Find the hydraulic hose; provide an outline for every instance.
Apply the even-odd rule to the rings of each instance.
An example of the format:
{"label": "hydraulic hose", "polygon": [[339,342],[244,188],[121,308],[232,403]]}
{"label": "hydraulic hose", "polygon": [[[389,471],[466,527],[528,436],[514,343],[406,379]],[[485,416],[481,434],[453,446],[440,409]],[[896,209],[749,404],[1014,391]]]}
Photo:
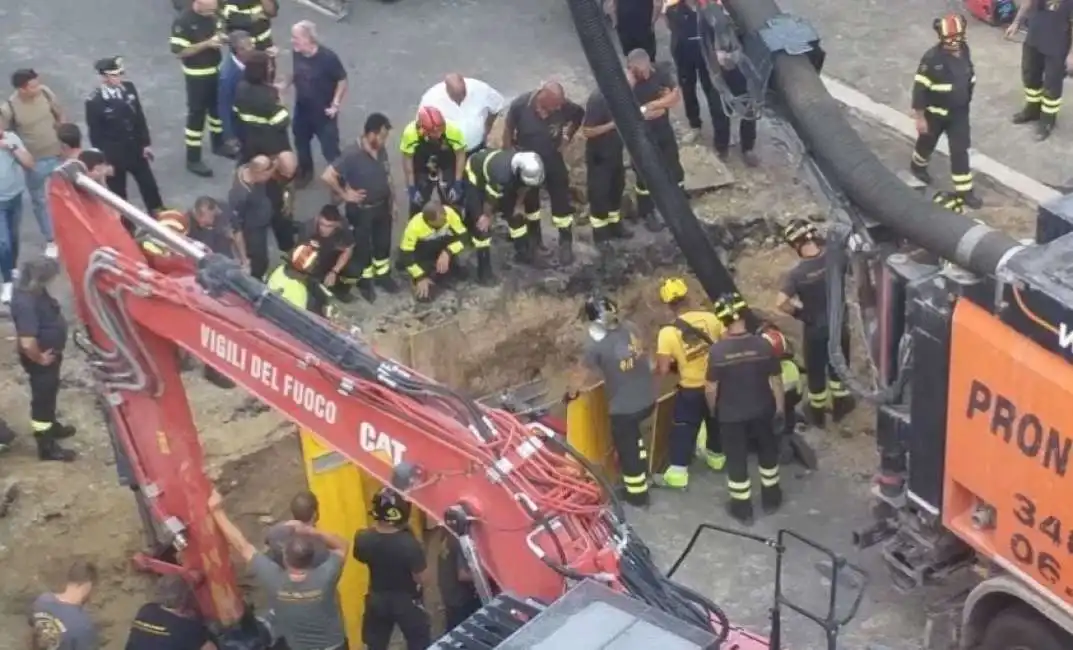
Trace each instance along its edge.
{"label": "hydraulic hose", "polygon": [[722,294],[736,290],[732,276],[723,264],[692,211],[686,196],[672,179],[663,164],[660,152],[648,137],[645,121],[624,73],[617,53],[608,33],[600,4],[595,0],[568,0],[576,31],[599,88],[606,100],[615,123],[636,170],[643,178],[655,204],[701,285],[712,300],[718,299]]}
{"label": "hydraulic hose", "polygon": [[[827,91],[815,68],[806,56],[789,54],[780,51],[773,54],[775,88],[785,105],[795,129],[823,170],[854,204],[873,219],[907,240],[980,275],[992,275],[1020,245],[1010,236],[935,205],[910,188],[885,167],[846,120],[841,106]],[[747,33],[758,33],[766,27],[769,21],[782,13],[774,0],[722,0],[735,23]],[[574,0],[570,5],[581,4],[586,0]]]}

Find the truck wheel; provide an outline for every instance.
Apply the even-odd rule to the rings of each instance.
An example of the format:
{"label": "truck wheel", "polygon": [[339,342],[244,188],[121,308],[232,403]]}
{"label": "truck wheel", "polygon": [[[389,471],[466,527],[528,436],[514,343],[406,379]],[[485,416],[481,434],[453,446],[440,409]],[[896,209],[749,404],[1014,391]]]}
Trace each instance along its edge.
{"label": "truck wheel", "polygon": [[987,626],[977,650],[1063,650],[1073,646],[1073,640],[1064,632],[1035,612],[1024,607],[1014,607],[1000,612]]}

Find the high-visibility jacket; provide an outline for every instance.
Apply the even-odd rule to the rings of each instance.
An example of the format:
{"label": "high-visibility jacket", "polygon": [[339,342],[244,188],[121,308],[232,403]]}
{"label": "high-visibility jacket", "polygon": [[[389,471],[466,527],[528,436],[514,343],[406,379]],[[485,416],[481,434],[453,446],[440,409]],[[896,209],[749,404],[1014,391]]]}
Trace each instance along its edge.
{"label": "high-visibility jacket", "polygon": [[332,296],[329,289],[292,269],[285,261],[272,271],[266,281],[266,285],[269,290],[281,296],[286,302],[300,309],[307,310],[327,318],[333,318],[336,312],[331,302]]}
{"label": "high-visibility jacket", "polygon": [[445,250],[452,255],[459,255],[463,250],[467,231],[459,214],[452,207],[444,206],[446,217],[444,224],[436,228],[429,225],[422,212],[414,215],[405,228],[400,246],[399,265],[405,267],[413,279],[418,279],[427,274],[424,267],[432,263]]}
{"label": "high-visibility jacket", "polygon": [[452,122],[446,121],[442,137],[432,140],[420,133],[416,120],[409,123],[403,130],[400,141],[400,150],[403,155],[411,157],[415,176],[424,176],[436,180],[455,181],[462,170],[454,170],[457,153],[465,151],[465,138],[460,129]]}
{"label": "high-visibility jacket", "polygon": [[952,111],[959,111],[967,109],[973,97],[976,79],[974,68],[968,45],[963,45],[961,55],[955,55],[941,45],[936,45],[927,51],[922,58],[915,75],[912,93],[912,110],[922,111],[936,118],[943,119],[948,118]]}

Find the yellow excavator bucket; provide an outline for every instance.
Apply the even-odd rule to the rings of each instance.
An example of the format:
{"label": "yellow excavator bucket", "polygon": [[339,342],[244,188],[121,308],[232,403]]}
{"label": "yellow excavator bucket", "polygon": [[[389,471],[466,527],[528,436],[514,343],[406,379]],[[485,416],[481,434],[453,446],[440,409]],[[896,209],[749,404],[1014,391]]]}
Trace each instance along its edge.
{"label": "yellow excavator bucket", "polygon": [[[321,444],[315,436],[303,430],[299,435],[308,487],[318,499],[319,509],[318,528],[338,535],[352,541],[355,533],[373,523],[368,514],[371,497],[383,484],[353,464],[340,454]],[[368,569],[352,557],[352,552],[348,550],[347,558],[338,588],[340,604],[350,648],[362,648],[361,624],[369,582]],[[424,538],[424,519],[418,510],[414,509],[411,526],[419,541]]]}

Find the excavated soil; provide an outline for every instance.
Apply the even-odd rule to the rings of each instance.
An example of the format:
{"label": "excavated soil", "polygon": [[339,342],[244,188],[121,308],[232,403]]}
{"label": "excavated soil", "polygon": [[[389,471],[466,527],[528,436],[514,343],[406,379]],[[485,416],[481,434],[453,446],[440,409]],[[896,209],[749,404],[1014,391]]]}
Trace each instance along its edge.
{"label": "excavated soil", "polygon": [[[349,315],[381,351],[476,397],[541,377],[549,384],[549,400],[557,396],[563,372],[579,350],[583,333],[577,317],[582,296],[596,288],[614,295],[627,315],[651,335],[666,318],[654,293],[661,276],[684,271],[683,260],[667,233],[651,234],[639,228],[635,239],[622,247],[611,264],[599,265],[586,228],[579,235],[580,271],[569,274],[552,271],[537,277],[507,268],[502,287],[495,289],[470,288],[443,296],[430,306],[414,310],[405,296],[349,308]],[[122,648],[131,615],[145,597],[148,580],[129,569],[129,556],[140,548],[140,526],[129,491],[115,485],[112,454],[90,390],[85,367],[73,352],[64,372],[63,417],[80,425],[75,444],[83,458],[69,467],[35,462],[27,435],[0,463],[0,478],[18,484],[18,498],[0,526],[0,650],[24,649],[26,607],[34,595],[54,584],[74,553],[96,560],[102,569],[102,582],[91,610],[103,628],[106,650]],[[218,391],[195,376],[187,381],[211,474],[217,477],[229,511],[254,540],[265,525],[284,515],[291,493],[304,485],[298,448],[290,426],[239,393]],[[782,273],[793,262],[791,253],[774,242],[779,223],[796,216],[822,217],[826,213],[796,176],[796,161],[777,140],[767,137],[761,145],[765,168],[751,171],[732,161],[730,168],[737,182],[693,202],[712,240],[729,249],[740,287],[755,306],[770,310]],[[27,389],[8,345],[0,350],[0,410],[19,431],[26,431]],[[825,444],[825,471],[858,473],[873,466],[872,445]],[[1033,211],[1018,199],[986,187],[983,194],[1004,223],[1026,228]],[[908,143],[860,122],[859,129],[894,168],[908,153]],[[843,427],[846,436],[867,434],[872,419],[865,408]],[[11,324],[0,321],[0,333],[11,339]]]}

